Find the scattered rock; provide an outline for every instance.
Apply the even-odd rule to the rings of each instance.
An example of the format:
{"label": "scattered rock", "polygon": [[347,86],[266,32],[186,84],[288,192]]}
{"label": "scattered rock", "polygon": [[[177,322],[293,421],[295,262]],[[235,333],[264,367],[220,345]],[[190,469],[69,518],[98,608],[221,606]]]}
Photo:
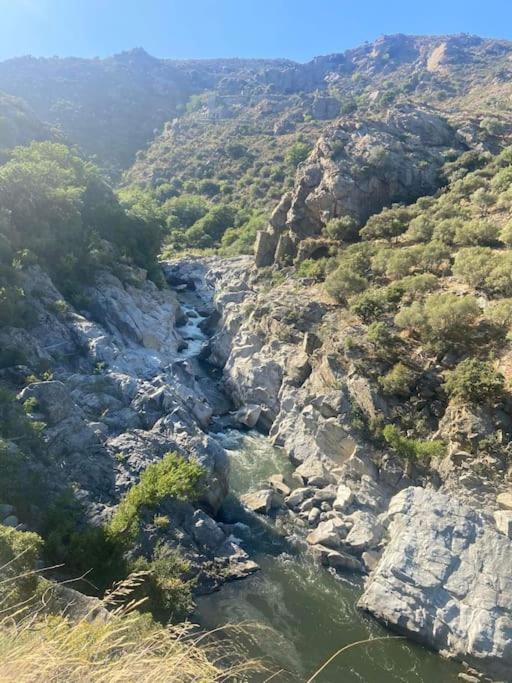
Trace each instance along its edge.
{"label": "scattered rock", "polygon": [[345,519],[353,524],[344,542],[344,546],[353,552],[358,554],[364,551],[375,547],[381,539],[384,531],[381,525],[375,516],[371,513],[358,510]]}
{"label": "scattered rock", "polygon": [[504,510],[512,510],[512,492],[506,492],[502,493],[497,496],[497,502],[498,506]]}
{"label": "scattered rock", "polygon": [[337,490],[336,497],[334,501],[333,506],[334,510],[341,512],[346,512],[352,502],[354,496],[352,491],[349,487],[344,484],[340,484]]}
{"label": "scattered rock", "polygon": [[261,490],[241,496],[241,500],[245,507],[257,513],[268,514],[271,509],[279,506],[279,500],[275,492],[271,489],[265,489]]}

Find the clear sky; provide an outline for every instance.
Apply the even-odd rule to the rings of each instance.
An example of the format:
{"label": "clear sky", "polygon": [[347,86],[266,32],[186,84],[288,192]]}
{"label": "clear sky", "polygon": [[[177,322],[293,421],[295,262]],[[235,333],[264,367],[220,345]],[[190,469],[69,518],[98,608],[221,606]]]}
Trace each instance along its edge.
{"label": "clear sky", "polygon": [[105,56],[135,47],[142,47],[155,56],[175,58],[242,57],[287,57],[304,62],[316,55],[342,51],[385,33],[437,34],[461,32],[512,39],[512,0],[0,0],[0,59],[27,54],[39,56]]}

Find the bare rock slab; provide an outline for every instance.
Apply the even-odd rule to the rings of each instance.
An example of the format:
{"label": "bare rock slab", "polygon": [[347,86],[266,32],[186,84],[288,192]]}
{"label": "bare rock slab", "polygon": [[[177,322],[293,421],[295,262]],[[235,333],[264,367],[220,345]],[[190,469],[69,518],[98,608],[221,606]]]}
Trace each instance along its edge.
{"label": "bare rock slab", "polygon": [[411,486],[397,494],[391,501],[387,517],[389,540],[382,557],[369,579],[359,605],[390,626],[439,651],[444,651],[497,679],[512,680],[512,542],[474,510],[460,503],[454,496]]}

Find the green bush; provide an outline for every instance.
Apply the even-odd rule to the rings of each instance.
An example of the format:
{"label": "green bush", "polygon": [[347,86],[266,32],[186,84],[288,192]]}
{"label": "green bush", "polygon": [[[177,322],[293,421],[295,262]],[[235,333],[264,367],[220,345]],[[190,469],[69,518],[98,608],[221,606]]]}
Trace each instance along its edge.
{"label": "green bush", "polygon": [[398,205],[394,205],[390,208],[384,209],[381,213],[371,216],[364,227],[360,232],[361,237],[366,240],[383,239],[390,240],[400,235],[406,231],[412,217],[410,211],[405,207]]}
{"label": "green bush", "polygon": [[493,301],[486,311],[486,317],[493,323],[505,329],[509,329],[512,324],[512,298],[507,298],[496,301]]}
{"label": "green bush", "polygon": [[444,350],[455,347],[465,348],[473,342],[477,321],[481,314],[481,310],[474,296],[460,296],[450,293],[431,294],[423,303],[415,302],[409,306],[401,309],[395,317],[395,323],[399,328],[408,329],[419,336],[421,340],[431,345],[438,350]]}
{"label": "green bush", "polygon": [[325,226],[325,232],[331,239],[347,242],[355,240],[358,236],[358,225],[354,218],[348,215],[342,216],[342,217],[330,219]]}
{"label": "green bush", "polygon": [[192,581],[184,579],[184,576],[190,572],[190,563],[184,560],[177,551],[162,543],[157,543],[151,560],[141,557],[132,562],[130,568],[130,572],[147,572],[148,576],[146,580],[134,594],[133,599],[146,599],[145,607],[150,610],[154,617],[163,622],[176,622],[183,621],[190,613],[193,607],[192,586]]}
{"label": "green bush", "polygon": [[504,378],[502,374],[496,371],[490,361],[483,361],[476,358],[468,358],[461,362],[452,370],[447,372],[444,387],[450,398],[465,402],[479,404],[485,403],[490,404],[495,403],[503,398],[504,392]]}
{"label": "green bush", "polygon": [[445,446],[441,441],[435,440],[428,441],[405,437],[399,431],[393,424],[387,424],[383,430],[383,436],[386,442],[399,456],[405,459],[414,461],[417,460],[425,460],[434,457],[442,457],[445,453]]}
{"label": "green bush", "polygon": [[379,383],[386,394],[402,396],[406,397],[410,395],[411,390],[416,381],[416,373],[399,361],[393,367],[390,371],[383,376],[379,378]]}
{"label": "green bush", "polygon": [[488,247],[468,247],[462,249],[456,254],[453,267],[453,274],[473,287],[480,287],[484,285],[492,270],[495,263],[495,252]]}
{"label": "green bush", "polygon": [[473,220],[471,221],[462,223],[456,226],[453,242],[459,246],[466,246],[491,245],[497,242],[499,234],[499,229],[497,225],[489,221],[481,220]]}
{"label": "green bush", "polygon": [[13,528],[0,525],[0,581],[2,585],[2,597],[0,601],[2,612],[17,606],[34,595],[37,589],[38,581],[38,575],[33,573],[37,568],[37,561],[40,556],[43,543],[41,538],[35,533],[24,531],[19,531]]}
{"label": "green bush", "polygon": [[194,461],[187,461],[176,453],[168,453],[163,459],[148,466],[141,475],[139,483],[133,486],[122,498],[109,525],[109,531],[114,537],[126,535],[133,538],[139,531],[139,514],[142,507],[153,508],[157,506],[167,497],[172,497],[181,500],[192,500],[198,497],[200,490],[200,485],[204,472],[200,465]]}
{"label": "green bush", "polygon": [[306,159],[311,151],[311,146],[304,142],[300,141],[296,141],[287,151],[285,155],[285,161],[291,168],[295,168],[302,162]]}
{"label": "green bush", "polygon": [[362,292],[368,285],[367,279],[359,274],[356,270],[347,265],[341,265],[327,277],[325,284],[326,290],[332,297],[341,302],[346,301],[352,295]]}

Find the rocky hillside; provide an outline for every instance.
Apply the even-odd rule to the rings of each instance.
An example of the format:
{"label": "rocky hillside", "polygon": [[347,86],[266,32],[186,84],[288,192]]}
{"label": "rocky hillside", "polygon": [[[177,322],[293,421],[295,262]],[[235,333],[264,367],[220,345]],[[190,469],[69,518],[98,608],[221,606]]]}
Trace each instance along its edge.
{"label": "rocky hillside", "polygon": [[[180,620],[190,613],[194,596],[258,569],[238,539],[242,526],[221,523],[217,514],[229,490],[227,456],[212,428],[257,428],[285,452],[296,470],[289,481],[276,471],[264,488],[242,499],[247,510],[281,520],[322,565],[335,573],[355,572],[366,583],[359,605],[396,630],[493,677],[510,680],[512,636],[510,565],[512,554],[512,391],[512,100],[510,43],[468,36],[412,37],[398,35],[305,64],[267,60],[170,61],[154,59],[140,49],[103,60],[21,59],[0,63],[0,146],[0,526],[7,568],[23,547],[22,577],[44,562],[65,565],[57,579],[95,569],[81,588],[97,593],[134,572],[140,579],[137,588],[156,618]],[[33,579],[7,600],[9,609],[42,587]],[[91,155],[112,175],[126,170],[121,186],[112,189]],[[203,251],[201,257],[175,257],[190,248]]]}

